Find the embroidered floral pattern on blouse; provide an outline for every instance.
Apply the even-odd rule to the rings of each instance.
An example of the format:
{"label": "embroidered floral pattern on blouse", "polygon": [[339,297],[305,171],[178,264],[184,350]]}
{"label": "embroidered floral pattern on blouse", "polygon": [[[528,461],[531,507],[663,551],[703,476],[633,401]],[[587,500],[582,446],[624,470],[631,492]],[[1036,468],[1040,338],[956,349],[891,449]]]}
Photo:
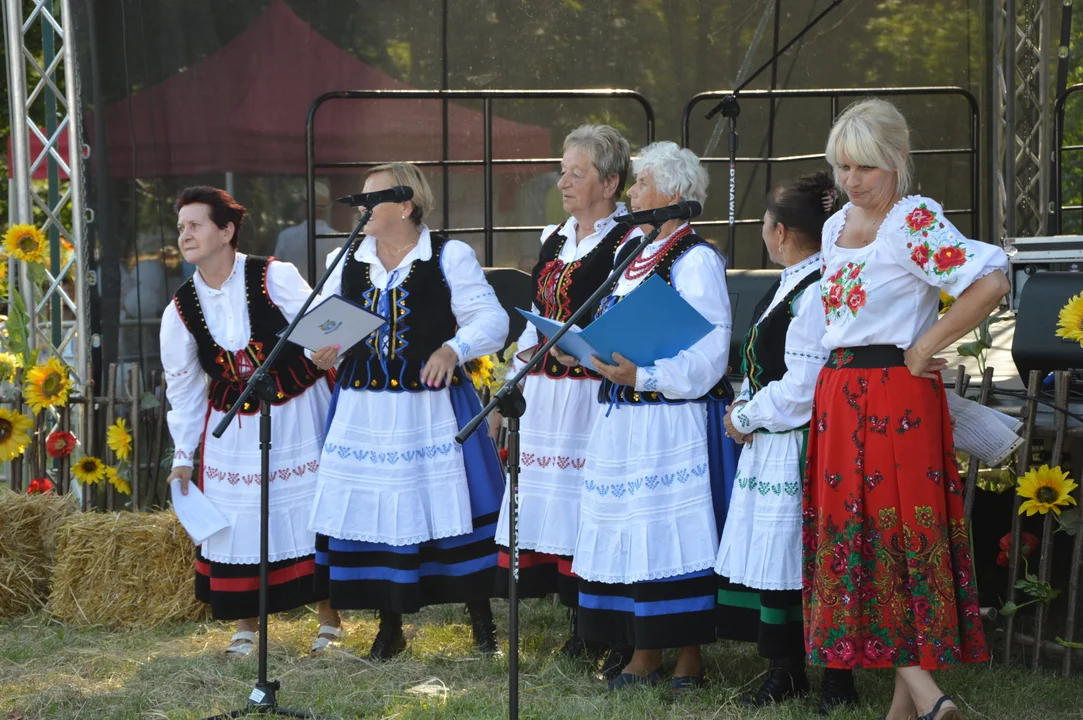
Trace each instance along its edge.
{"label": "embroidered floral pattern on blouse", "polygon": [[840,268],[822,283],[821,296],[826,315],[826,322],[829,326],[834,321],[844,321],[856,316],[861,307],[866,304],[867,296],[860,273],[865,268],[866,262],[856,263],[851,262]]}
{"label": "embroidered floral pattern on blouse", "polygon": [[923,203],[906,215],[904,229],[908,236],[907,247],[910,251],[910,259],[926,273],[939,277],[949,276],[973,257],[973,253],[968,254],[965,245],[957,240],[952,232],[944,232],[946,225],[937,218],[937,214]]}
{"label": "embroidered floral pattern on blouse", "polygon": [[644,391],[657,391],[659,387],[659,382],[656,376],[656,368],[652,366],[642,367],[646,377],[643,382],[643,387]]}

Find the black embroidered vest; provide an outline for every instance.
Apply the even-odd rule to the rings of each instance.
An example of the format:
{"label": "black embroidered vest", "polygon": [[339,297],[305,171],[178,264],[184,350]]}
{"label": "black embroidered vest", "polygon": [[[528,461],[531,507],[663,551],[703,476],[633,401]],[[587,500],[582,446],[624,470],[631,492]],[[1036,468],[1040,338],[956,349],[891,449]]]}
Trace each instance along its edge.
{"label": "black embroidered vest", "polygon": [[[561,232],[563,222],[543,243],[539,260],[532,272],[532,278],[536,289],[534,303],[543,316],[561,322],[566,321],[608,277],[614,266],[614,257],[618,248],[635,226],[617,223],[596,246],[582,258],[566,264],[558,258],[567,239]],[[550,353],[545,360],[534,368],[530,374],[544,374],[553,379],[569,377],[575,379],[589,378],[600,379],[600,375],[581,366],[568,368],[555,359]],[[583,329],[592,321],[596,308],[591,308],[580,317],[576,324]]]}
{"label": "black embroidered vest", "polygon": [[[355,252],[364,238],[358,238],[347,252],[342,277],[342,296],[386,318],[388,322],[344,353],[345,362],[338,375],[341,387],[356,390],[421,392],[429,389],[420,382],[420,375],[423,364],[443,344],[454,337],[458,325],[451,309],[451,293],[441,266],[441,256],[448,239],[431,233],[431,258],[425,261],[415,260],[407,271],[407,276],[395,287],[386,292],[374,286],[370,277],[370,264],[355,259]],[[456,367],[452,385],[459,385],[462,381],[462,369]]]}
{"label": "black embroidered vest", "polygon": [[[174,304],[183,322],[196,341],[199,364],[210,378],[209,400],[213,408],[222,412],[232,409],[254,368],[261,365],[278,340],[277,333],[287,327],[288,322],[268,294],[266,280],[271,258],[247,256],[244,265],[244,279],[251,334],[247,346],[234,354],[217,345],[210,332],[191,277],[174,294]],[[302,347],[288,342],[276,359],[274,367],[268,373],[278,387],[277,398],[273,404],[280,405],[301,394],[327,374],[317,368],[305,356]],[[258,403],[248,400],[239,412],[248,415],[258,412]]]}
{"label": "black embroidered vest", "polygon": [[[630,386],[616,385],[607,379],[603,379],[598,396],[600,403],[630,404],[637,405],[662,403],[675,405],[691,402],[687,400],[670,400],[660,393],[649,389],[641,392]],[[674,263],[689,250],[698,245],[706,244],[706,241],[693,232],[679,239],[654,266],[647,276],[656,275],[672,286],[671,274]],[[725,401],[733,398],[733,392],[727,379],[724,375],[706,394],[692,402]],[[622,299],[611,295],[603,300],[594,317],[599,317],[605,312]],[[634,248],[635,243],[630,243],[619,249],[614,265],[619,265]]]}
{"label": "black embroidered vest", "polygon": [[[771,382],[780,380],[786,372],[785,353],[785,343],[787,331],[794,316],[793,304],[805,289],[819,281],[821,274],[817,269],[798,282],[761,322],[752,325],[746,334],[741,347],[742,359],[741,374],[749,379],[749,385],[753,392],[757,392]],[[781,283],[780,277],[757,306],[752,316],[754,320],[760,318],[771,302]]]}

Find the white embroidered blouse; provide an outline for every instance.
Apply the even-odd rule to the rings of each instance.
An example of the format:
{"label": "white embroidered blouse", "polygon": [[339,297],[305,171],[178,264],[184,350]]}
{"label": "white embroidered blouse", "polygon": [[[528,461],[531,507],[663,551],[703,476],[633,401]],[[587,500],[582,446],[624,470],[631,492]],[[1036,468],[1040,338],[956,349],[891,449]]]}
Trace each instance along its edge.
{"label": "white embroidered blouse", "polygon": [[870,345],[893,345],[906,350],[937,320],[939,290],[956,298],[978,279],[996,270],[1007,271],[1007,257],[999,247],[965,238],[945,217],[942,207],[934,200],[916,195],[903,198],[890,210],[872,243],[862,248],[844,248],[836,244],[852,205],[848,203],[825,223],[823,230],[823,253],[821,299],[826,318],[826,331],[823,342],[825,350]]}

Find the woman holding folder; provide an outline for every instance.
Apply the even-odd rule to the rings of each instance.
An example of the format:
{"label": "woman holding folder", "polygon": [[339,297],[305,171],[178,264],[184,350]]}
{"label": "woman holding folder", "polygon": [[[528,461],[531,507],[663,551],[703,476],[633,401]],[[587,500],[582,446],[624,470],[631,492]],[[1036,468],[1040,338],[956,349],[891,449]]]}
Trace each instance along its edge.
{"label": "woman holding folder", "polygon": [[[556,593],[572,613],[572,634],[561,652],[572,658],[585,649],[576,631],[576,609],[578,605],[578,581],[570,569],[578,527],[580,493],[586,461],[587,440],[600,409],[597,398],[601,375],[578,365],[567,367],[550,353],[522,383],[527,412],[522,419],[518,532],[520,597],[541,597]],[[623,203],[616,202],[623,192],[631,161],[629,143],[616,129],[603,125],[583,125],[566,136],[558,185],[569,219],[543,230],[541,253],[532,273],[535,289],[534,312],[559,323],[566,321],[611,273],[616,251],[628,236],[640,234],[638,227],[616,222],[616,217],[627,213]],[[530,322],[519,339],[516,363],[520,365],[533,354],[542,340]],[[505,490],[497,532],[501,568],[508,568],[508,535],[507,498]],[[617,647],[614,656],[603,662],[603,673],[623,667],[630,652]],[[497,574],[497,593],[507,596],[507,571]],[[593,316],[593,307],[577,323],[587,327]]]}
{"label": "woman holding folder", "polygon": [[[753,313],[754,325],[748,330],[741,347],[742,389],[724,421],[728,435],[744,445],[739,461],[715,568],[719,576],[719,638],[756,642],[761,656],[770,660],[770,669],[759,691],[746,702],[757,705],[779,702],[807,692],[801,601],[802,574],[801,551],[802,484],[815,381],[828,356],[822,348],[825,320],[819,294],[821,229],[834,210],[838,195],[833,178],[823,171],[777,186],[768,194],[761,235],[771,260],[784,268],[778,281],[768,290]],[[834,670],[825,675],[824,692],[830,700],[833,687],[847,685],[848,671]],[[839,683],[832,673],[846,675]]]}
{"label": "woman holding folder", "polygon": [[[713,641],[716,586],[713,570],[719,536],[714,501],[721,503],[727,464],[731,478],[736,449],[730,440],[725,448],[721,422],[724,406],[731,400],[725,381],[731,322],[723,259],[716,249],[694,233],[686,221],[665,222],[657,238],[628,267],[599,308],[599,315],[611,310],[646,279],[656,276],[670,285],[713,326],[705,337],[675,356],[640,368],[618,354],[592,360],[604,378],[598,398],[602,408],[589,440],[573,569],[580,578],[580,631],[585,639],[634,646],[633,657],[609,685],[610,689],[660,682],[663,648],[681,647],[670,687],[679,692],[703,685],[703,666],[699,645]],[[647,145],[633,164],[635,183],[628,193],[633,211],[658,208],[683,200],[704,201],[709,176],[695,155],[669,141]],[[568,365],[576,362],[560,352],[558,359]],[[616,259],[633,248],[627,242]],[[709,436],[709,425],[717,427],[717,435]],[[647,326],[630,332],[651,332]]]}
{"label": "woman holding folder", "polygon": [[[462,446],[453,436],[481,407],[461,364],[502,348],[509,322],[469,245],[431,233],[422,220],[433,204],[433,194],[423,175],[412,165],[394,162],[368,171],[364,193],[405,185],[413,189],[413,199],[404,203],[385,203],[375,206],[369,222],[328,278],[323,295],[340,295],[387,319],[387,323],[345,353],[332,400],[309,528],[327,537],[327,547],[317,547],[317,581],[328,586],[333,608],[374,609],[380,612],[380,628],[368,657],[386,660],[406,649],[401,616],[432,604],[465,602],[471,614],[475,646],[485,654],[496,650],[491,608],[497,552],[493,541],[504,477],[493,441],[477,432]],[[341,348],[333,346],[312,353],[314,364],[326,370],[339,361]]]}

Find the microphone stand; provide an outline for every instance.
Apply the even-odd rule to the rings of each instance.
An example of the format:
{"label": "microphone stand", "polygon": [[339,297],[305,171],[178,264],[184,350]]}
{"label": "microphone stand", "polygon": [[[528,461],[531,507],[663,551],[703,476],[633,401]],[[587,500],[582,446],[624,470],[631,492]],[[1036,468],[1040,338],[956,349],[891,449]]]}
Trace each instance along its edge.
{"label": "microphone stand", "polygon": [[748,76],[733,92],[723,97],[721,101],[705,115],[705,119],[710,120],[720,113],[728,120],[729,186],[728,209],[728,248],[727,255],[730,267],[736,267],[736,219],[735,215],[736,195],[736,161],[738,142],[737,121],[740,111],[737,95],[744,89],[760,74],[771,65],[830,12],[841,4],[843,0],[833,0],[833,2],[813,19],[765,62]]}
{"label": "microphone stand", "polygon": [[635,247],[596,290],[534,354],[522,369],[504,383],[483,409],[462,428],[455,438],[460,444],[464,443],[496,408],[508,421],[508,441],[509,573],[509,612],[508,625],[509,647],[509,703],[508,718],[518,720],[518,668],[519,654],[518,641],[519,631],[517,582],[519,566],[517,539],[517,501],[519,477],[519,443],[520,419],[526,410],[526,402],[518,383],[535,367],[542,362],[548,352],[590,308],[609,292],[624,271],[645,248],[656,239],[663,223],[657,222],[651,232],[643,236]]}
{"label": "microphone stand", "polygon": [[322,289],[327,279],[371,217],[371,209],[367,207],[356,226],[288,326],[282,333],[279,340],[261,365],[254,370],[240,396],[212,431],[213,437],[220,438],[249,397],[255,393],[260,409],[261,488],[260,511],[258,679],[245,707],[213,716],[207,720],[242,717],[252,714],[264,714],[300,718],[316,718],[314,714],[278,707],[277,692],[282,685],[278,680],[269,681],[267,677],[267,664],[269,537],[268,519],[269,513],[269,473],[271,438],[271,406],[277,398],[277,387],[268,373],[298,323]]}

